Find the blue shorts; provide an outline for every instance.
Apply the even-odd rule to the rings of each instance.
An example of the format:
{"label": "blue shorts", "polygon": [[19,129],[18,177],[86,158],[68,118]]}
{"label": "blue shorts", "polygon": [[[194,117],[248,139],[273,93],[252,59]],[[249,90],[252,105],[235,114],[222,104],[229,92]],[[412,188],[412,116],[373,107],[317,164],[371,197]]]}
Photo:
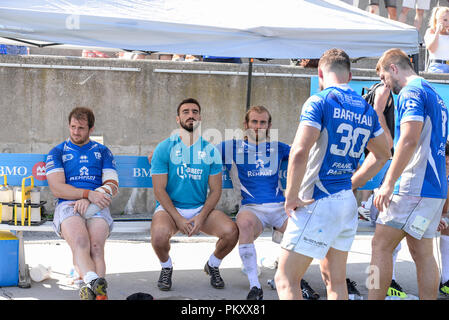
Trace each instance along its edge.
{"label": "blue shorts", "polygon": [[448,64],[436,63],[431,63],[428,68],[427,72],[436,73],[449,73],[449,66]]}

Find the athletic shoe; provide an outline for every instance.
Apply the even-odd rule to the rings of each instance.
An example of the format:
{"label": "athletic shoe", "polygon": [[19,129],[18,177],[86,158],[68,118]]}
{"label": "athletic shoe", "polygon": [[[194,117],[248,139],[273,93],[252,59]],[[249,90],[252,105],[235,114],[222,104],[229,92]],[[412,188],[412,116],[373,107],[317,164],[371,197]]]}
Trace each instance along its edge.
{"label": "athletic shoe", "polygon": [[249,300],[263,300],[263,291],[262,289],[255,286],[253,286],[248,294],[246,299]]}
{"label": "athletic shoe", "polygon": [[304,299],[309,300],[317,300],[320,298],[319,294],[314,291],[310,286],[307,281],[306,281],[303,279],[301,279],[300,286],[301,284],[302,295]]}
{"label": "athletic shoe", "polygon": [[163,291],[167,291],[171,289],[172,283],[172,279],[171,281],[172,276],[173,268],[162,268],[161,271],[157,286],[158,286],[159,289]]}
{"label": "athletic shoe", "polygon": [[81,300],[96,300],[96,297],[94,293],[90,287],[90,285],[85,284],[80,288],[79,293],[79,295]]}
{"label": "athletic shoe", "polygon": [[89,284],[85,285],[81,288],[79,293],[80,295],[81,300],[107,300],[107,283],[105,279],[101,277],[91,281]]}
{"label": "athletic shoe", "polygon": [[387,296],[398,297],[402,299],[406,299],[408,296],[404,291],[400,285],[394,280],[392,280],[392,281],[389,288],[388,287]]}
{"label": "athletic shoe", "polygon": [[449,280],[447,281],[443,284],[444,283],[440,283],[439,289],[440,293],[442,293],[444,295],[449,295]]}
{"label": "athletic shoe", "polygon": [[213,288],[220,289],[224,288],[225,285],[223,280],[220,275],[219,268],[217,267],[210,267],[207,261],[204,267],[204,272],[205,270],[206,274],[210,275],[210,282]]}
{"label": "athletic shoe", "polygon": [[358,207],[358,211],[359,219],[366,221],[370,221],[370,209],[365,208],[363,204],[362,206]]}
{"label": "athletic shoe", "polygon": [[363,298],[357,288],[356,289],[357,283],[354,281],[352,281],[348,278],[346,278],[347,287],[348,293],[348,299],[351,300],[363,300]]}

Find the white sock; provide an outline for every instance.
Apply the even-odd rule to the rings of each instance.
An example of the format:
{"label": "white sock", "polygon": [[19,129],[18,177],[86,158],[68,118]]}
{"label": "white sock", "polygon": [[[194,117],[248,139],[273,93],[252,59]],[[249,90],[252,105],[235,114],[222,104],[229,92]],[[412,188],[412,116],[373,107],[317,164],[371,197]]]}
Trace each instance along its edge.
{"label": "white sock", "polygon": [[213,267],[217,267],[217,269],[220,265],[222,261],[223,260],[218,258],[213,254],[212,254],[209,259],[208,262],[209,266]]}
{"label": "white sock", "polygon": [[89,271],[84,275],[83,280],[86,284],[90,284],[91,282],[92,281],[98,278],[99,278],[99,277],[96,273],[92,271]]}
{"label": "white sock", "polygon": [[250,243],[251,244],[245,244],[239,245],[239,252],[244,268],[244,270],[247,275],[250,285],[250,289],[255,286],[261,288],[260,283],[258,279],[257,260],[257,256],[254,244]]}
{"label": "white sock", "polygon": [[392,259],[393,259],[392,270],[392,280],[396,280],[395,276],[396,264],[397,257],[399,252],[401,248],[401,243],[399,243],[397,247],[394,249]]}
{"label": "white sock", "polygon": [[442,278],[441,280],[443,284],[447,281],[449,280],[449,236],[445,235],[441,235],[440,238],[440,251],[441,255],[442,273]]}
{"label": "white sock", "polygon": [[172,268],[172,261],[170,256],[166,262],[161,262],[160,260],[160,263],[163,269],[164,268]]}

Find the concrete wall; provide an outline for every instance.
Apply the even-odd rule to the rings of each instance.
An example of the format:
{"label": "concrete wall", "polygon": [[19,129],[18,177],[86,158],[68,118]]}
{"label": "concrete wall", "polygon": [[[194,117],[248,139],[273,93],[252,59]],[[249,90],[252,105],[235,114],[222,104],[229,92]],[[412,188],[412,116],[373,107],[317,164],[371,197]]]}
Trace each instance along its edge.
{"label": "concrete wall", "polygon": [[[94,135],[102,135],[105,143],[115,155],[138,155],[145,156],[152,150],[177,127],[175,120],[177,104],[186,97],[196,97],[202,105],[203,130],[216,129],[224,135],[224,130],[241,128],[246,110],[247,75],[194,74],[192,70],[199,72],[229,71],[246,73],[248,64],[193,63],[150,60],[133,60],[70,58],[50,56],[0,56],[0,63],[18,64],[23,66],[0,66],[0,111],[0,152],[21,153],[46,153],[54,146],[68,137],[67,116],[72,108],[79,105],[90,106],[97,117]],[[269,65],[254,65],[252,86],[251,105],[261,104],[268,107],[273,116],[273,129],[278,129],[279,140],[291,144],[297,127],[301,106],[310,95],[310,76],[315,75],[316,70],[297,67]],[[151,213],[155,204],[152,190],[122,188],[119,196],[113,200],[112,213]],[[234,212],[237,204],[237,197],[232,190],[225,190],[218,206],[227,212]],[[138,68],[138,71],[74,70],[50,67],[59,66]],[[44,188],[42,198],[48,200],[47,210],[54,210],[53,198],[48,188]],[[374,70],[353,70],[354,77],[376,77]],[[425,75],[438,79],[448,79],[447,75]]]}

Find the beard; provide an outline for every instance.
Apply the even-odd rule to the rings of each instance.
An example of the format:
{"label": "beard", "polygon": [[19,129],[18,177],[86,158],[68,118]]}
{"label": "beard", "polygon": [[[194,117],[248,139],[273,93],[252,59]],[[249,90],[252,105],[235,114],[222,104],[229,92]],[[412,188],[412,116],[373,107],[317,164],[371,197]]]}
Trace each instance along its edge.
{"label": "beard", "polygon": [[[189,119],[188,119],[184,122],[181,121],[180,124],[181,127],[187,131],[191,133],[195,129],[198,127],[199,123],[199,122],[192,118],[191,118]],[[189,124],[187,124],[187,120],[188,122],[189,120],[193,120],[194,121]]]}
{"label": "beard", "polygon": [[247,129],[246,132],[246,136],[257,142],[261,142],[267,140],[269,131],[267,130],[269,129],[260,129],[256,131],[257,130],[251,129]]}
{"label": "beard", "polygon": [[70,138],[73,143],[77,145],[82,145],[86,144],[89,140],[89,136],[85,137],[81,136],[76,136],[70,135]]}

